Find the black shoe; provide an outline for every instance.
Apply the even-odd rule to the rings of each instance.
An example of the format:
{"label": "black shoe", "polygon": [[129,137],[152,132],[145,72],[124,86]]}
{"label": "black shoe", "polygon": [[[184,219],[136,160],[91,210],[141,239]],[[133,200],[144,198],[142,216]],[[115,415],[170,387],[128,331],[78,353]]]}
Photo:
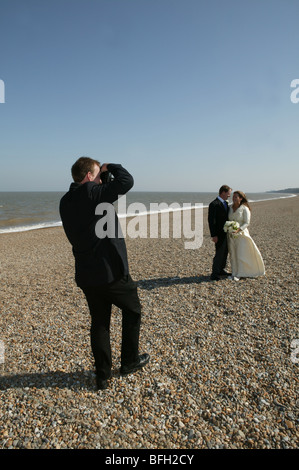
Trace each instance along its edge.
{"label": "black shoe", "polygon": [[223,269],[220,273],[221,276],[229,276],[232,274],[230,273],[229,273],[224,270]]}
{"label": "black shoe", "polygon": [[146,354],[141,354],[137,363],[127,366],[122,366],[120,370],[120,374],[124,376],[132,373],[142,368],[149,362],[150,358],[149,354],[145,353]]}
{"label": "black shoe", "polygon": [[96,381],[97,390],[103,390],[107,388],[108,386],[108,381],[111,377],[111,376],[107,379],[99,379],[97,376]]}
{"label": "black shoe", "polygon": [[108,380],[103,380],[97,379],[97,390],[103,390],[107,388],[108,388]]}
{"label": "black shoe", "polygon": [[221,278],[217,275],[211,275],[210,279],[212,280],[219,281],[220,279]]}

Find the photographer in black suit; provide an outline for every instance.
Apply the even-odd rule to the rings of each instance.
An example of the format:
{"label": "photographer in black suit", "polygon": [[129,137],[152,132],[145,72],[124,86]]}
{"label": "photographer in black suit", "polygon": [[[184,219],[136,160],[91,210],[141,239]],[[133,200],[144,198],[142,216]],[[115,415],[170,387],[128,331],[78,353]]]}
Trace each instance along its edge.
{"label": "photographer in black suit", "polygon": [[211,237],[215,245],[216,252],[213,261],[211,279],[214,280],[219,280],[221,275],[228,275],[229,273],[225,272],[225,268],[228,254],[227,236],[223,229],[225,223],[228,219],[228,205],[227,201],[231,194],[231,188],[224,184],[219,190],[219,194],[217,198],[210,203],[208,213],[208,220]]}
{"label": "photographer in black suit", "polygon": [[[72,167],[73,182],[69,190],[62,198],[60,202],[60,215],[66,235],[72,246],[75,260],[75,279],[77,284],[83,291],[87,300],[91,316],[91,346],[95,361],[97,384],[97,389],[105,389],[111,376],[111,368],[112,364],[110,338],[110,328],[111,308],[113,303],[122,310],[121,375],[126,375],[140,369],[149,362],[149,354],[138,355],[141,308],[136,285],[129,273],[126,246],[121,232],[117,215],[112,205],[120,196],[126,193],[133,187],[133,177],[120,164],[105,164],[101,166],[98,161],[87,157],[80,157]],[[96,230],[96,225],[104,215],[96,215],[96,208],[101,202],[112,206],[114,237],[104,234],[100,238]],[[108,174],[112,175],[113,179],[105,181]]]}

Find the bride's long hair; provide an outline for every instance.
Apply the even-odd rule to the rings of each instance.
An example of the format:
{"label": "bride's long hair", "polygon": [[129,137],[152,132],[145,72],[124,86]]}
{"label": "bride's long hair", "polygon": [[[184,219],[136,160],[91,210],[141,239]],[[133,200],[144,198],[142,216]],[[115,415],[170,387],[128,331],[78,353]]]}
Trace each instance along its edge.
{"label": "bride's long hair", "polygon": [[245,205],[251,212],[251,208],[248,202],[248,200],[246,194],[244,192],[237,190],[238,191],[234,191],[234,193],[238,194],[241,199],[241,201],[240,205]]}

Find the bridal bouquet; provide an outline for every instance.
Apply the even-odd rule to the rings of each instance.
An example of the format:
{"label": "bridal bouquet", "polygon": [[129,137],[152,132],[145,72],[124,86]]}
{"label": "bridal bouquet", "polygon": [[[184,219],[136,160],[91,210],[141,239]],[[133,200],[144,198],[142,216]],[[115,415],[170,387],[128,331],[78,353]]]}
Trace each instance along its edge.
{"label": "bridal bouquet", "polygon": [[236,232],[240,226],[238,222],[234,221],[227,221],[222,229],[226,232],[235,236],[238,234]]}

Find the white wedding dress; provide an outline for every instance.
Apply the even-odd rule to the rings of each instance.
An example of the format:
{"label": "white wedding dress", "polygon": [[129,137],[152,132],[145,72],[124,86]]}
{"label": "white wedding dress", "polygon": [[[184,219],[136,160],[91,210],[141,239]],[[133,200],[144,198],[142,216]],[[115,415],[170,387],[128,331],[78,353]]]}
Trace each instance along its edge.
{"label": "white wedding dress", "polygon": [[244,205],[242,205],[234,212],[231,206],[229,209],[229,220],[238,222],[242,231],[237,234],[228,234],[228,246],[230,257],[233,278],[250,277],[257,277],[265,274],[265,269],[263,260],[259,250],[250,235],[248,229],[250,223],[251,213],[249,209]]}

